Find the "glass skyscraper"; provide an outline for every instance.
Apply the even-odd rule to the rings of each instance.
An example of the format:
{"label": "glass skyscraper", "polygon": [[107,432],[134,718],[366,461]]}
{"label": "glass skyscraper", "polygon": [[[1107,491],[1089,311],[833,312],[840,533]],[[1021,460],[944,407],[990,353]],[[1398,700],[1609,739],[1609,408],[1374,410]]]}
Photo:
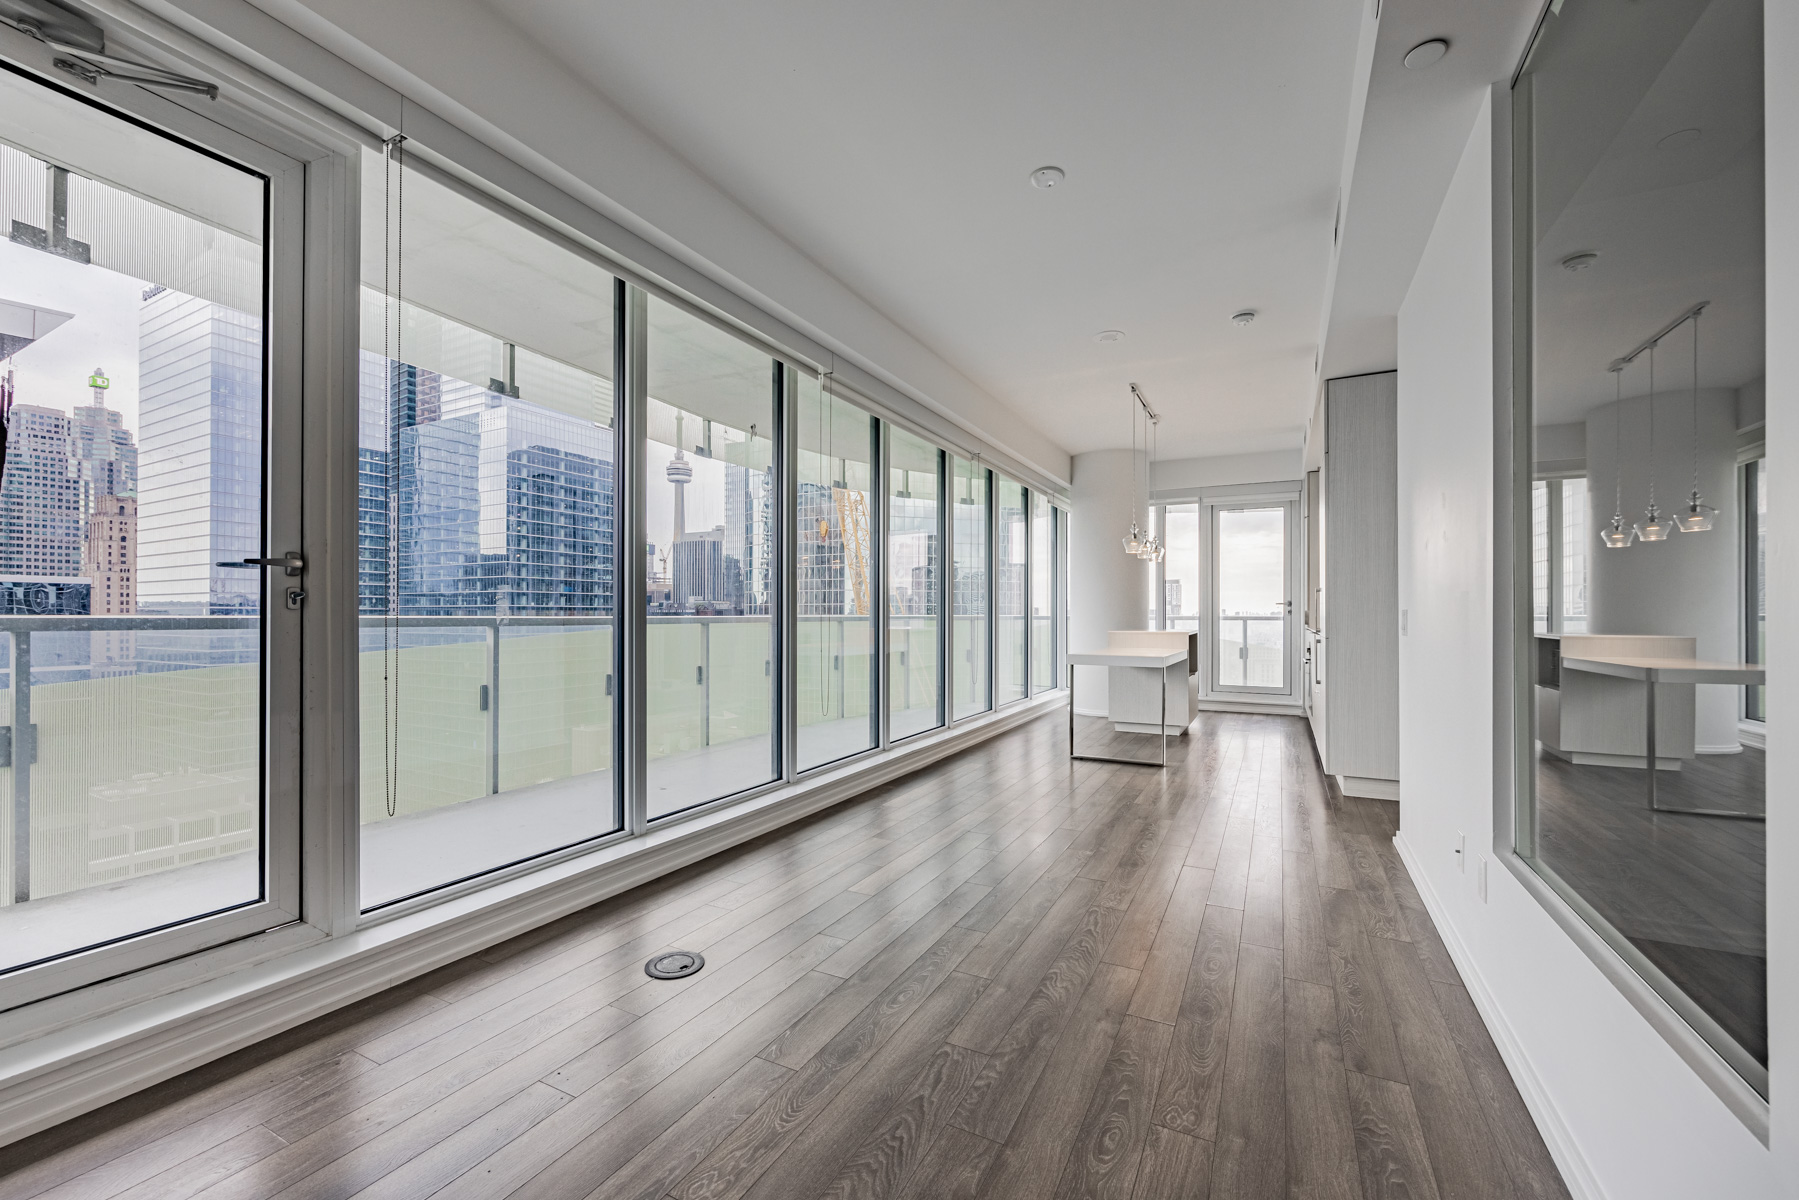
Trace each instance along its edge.
{"label": "glass skyscraper", "polygon": [[253,614],[259,612],[262,581],[259,571],[221,567],[216,564],[258,555],[261,548],[262,335],[260,319],[249,313],[168,289],[150,289],[140,312],[140,443],[137,466],[138,512],[138,611],[180,615]]}
{"label": "glass skyscraper", "polygon": [[532,401],[530,390],[514,396],[366,351],[362,354],[359,474],[359,583],[362,612],[375,615],[389,610],[390,536],[398,587],[398,612],[404,615],[599,615],[611,612],[616,584],[613,437],[611,428]]}

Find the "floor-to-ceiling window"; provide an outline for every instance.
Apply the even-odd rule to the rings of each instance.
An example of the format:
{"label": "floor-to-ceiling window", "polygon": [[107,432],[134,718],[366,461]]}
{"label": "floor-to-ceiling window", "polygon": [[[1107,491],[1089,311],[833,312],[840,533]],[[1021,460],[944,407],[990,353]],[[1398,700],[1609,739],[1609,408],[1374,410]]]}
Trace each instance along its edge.
{"label": "floor-to-ceiling window", "polygon": [[1764,751],[1740,733],[1746,691],[1755,706],[1771,664],[1744,628],[1761,609],[1759,572],[1745,571],[1747,524],[1765,518],[1762,502],[1736,504],[1738,449],[1760,423],[1764,387],[1763,4],[1758,0],[1702,0],[1650,14],[1630,4],[1552,4],[1514,87],[1517,336],[1528,339],[1529,372],[1517,381],[1513,417],[1520,431],[1510,521],[1521,533],[1512,548],[1521,585],[1511,614],[1522,720],[1515,739],[1516,849],[1537,877],[1606,944],[1594,952],[1621,959],[1752,1087],[1768,1087]]}
{"label": "floor-to-ceiling window", "polygon": [[[183,141],[8,70],[0,70],[0,268],[0,724],[0,983],[12,1003],[276,926],[297,917],[298,604],[285,598],[301,581],[260,560],[298,551],[300,395],[296,378],[272,369],[276,347],[295,348],[291,239],[271,241],[266,230],[299,214],[298,165],[274,153],[220,157],[203,141]],[[176,122],[195,138],[230,145],[207,122]],[[133,944],[71,960],[68,956],[130,939]]]}
{"label": "floor-to-ceiling window", "polygon": [[990,471],[976,460],[952,456],[951,479],[952,557],[952,608],[951,673],[953,716],[959,719],[988,710],[992,704],[989,678],[990,630],[989,617]]}
{"label": "floor-to-ceiling window", "polygon": [[889,426],[887,452],[887,537],[888,690],[890,737],[897,741],[943,724],[939,624],[942,558],[940,489],[943,481],[942,450],[898,427]]}
{"label": "floor-to-ceiling window", "polygon": [[1161,629],[1198,631],[1204,604],[1201,567],[1200,508],[1198,504],[1167,505],[1162,511],[1163,536],[1166,553],[1161,568]]}
{"label": "floor-to-ceiling window", "polygon": [[1002,475],[995,475],[996,516],[996,541],[994,549],[994,627],[995,649],[994,688],[995,703],[1002,704],[1026,696],[1028,626],[1026,614],[1027,547],[1026,494],[1022,485]]}
{"label": "floor-to-ceiling window", "polygon": [[620,819],[613,771],[618,449],[614,405],[614,279],[612,274],[406,163],[401,151],[365,154],[359,445],[359,571],[361,727],[361,897],[366,909],[618,830]]}
{"label": "floor-to-ceiling window", "polygon": [[1052,541],[1053,560],[1052,585],[1054,590],[1053,621],[1054,658],[1052,675],[1058,688],[1067,686],[1067,665],[1069,620],[1068,615],[1068,547],[1070,514],[1066,508],[1054,505],[1052,512],[1055,529]]}
{"label": "floor-to-ceiling window", "polygon": [[647,812],[652,819],[771,781],[778,773],[773,727],[776,693],[774,543],[777,526],[772,458],[775,441],[776,364],[765,352],[674,305],[651,296],[648,306],[644,460],[646,586],[645,675]]}
{"label": "floor-to-ceiling window", "polygon": [[1046,496],[1034,491],[1030,495],[1030,681],[1033,694],[1058,686],[1054,676],[1054,620],[1055,596],[1053,583],[1054,541],[1053,510]]}
{"label": "floor-to-ceiling window", "polygon": [[873,464],[878,424],[867,412],[827,392],[819,380],[805,376],[797,389],[796,535],[797,605],[797,766],[802,771],[870,748],[875,744],[874,643],[876,611],[872,585]]}

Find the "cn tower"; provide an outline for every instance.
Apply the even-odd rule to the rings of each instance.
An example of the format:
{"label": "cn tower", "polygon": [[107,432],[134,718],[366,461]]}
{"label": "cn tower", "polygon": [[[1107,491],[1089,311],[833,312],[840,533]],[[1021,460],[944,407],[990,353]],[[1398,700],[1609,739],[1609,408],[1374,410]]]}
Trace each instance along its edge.
{"label": "cn tower", "polygon": [[666,468],[666,477],[674,485],[673,542],[685,541],[686,531],[684,496],[685,487],[693,477],[692,465],[685,459],[682,451],[678,446],[675,455]]}

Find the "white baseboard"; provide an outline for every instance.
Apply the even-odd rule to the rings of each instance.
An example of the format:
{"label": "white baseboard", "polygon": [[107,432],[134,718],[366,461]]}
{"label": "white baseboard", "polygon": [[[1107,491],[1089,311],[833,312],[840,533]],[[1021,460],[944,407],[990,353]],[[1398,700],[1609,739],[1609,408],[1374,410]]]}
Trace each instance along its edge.
{"label": "white baseboard", "polygon": [[1286,703],[1262,701],[1238,701],[1209,698],[1200,698],[1197,702],[1197,709],[1205,711],[1285,716],[1305,716],[1303,706],[1297,703]]}
{"label": "white baseboard", "polygon": [[1574,1200],[1609,1200],[1573,1134],[1544,1088],[1542,1080],[1471,956],[1402,832],[1392,840],[1430,917],[1490,1034]]}
{"label": "white baseboard", "polygon": [[[0,1048],[0,1147],[67,1120],[793,822],[969,747],[1066,704],[1066,693],[1053,691],[776,792],[700,814],[693,820],[610,845],[338,937],[324,938],[300,924],[261,935],[275,950],[266,960],[60,1027],[47,1025],[43,1035]],[[59,1002],[54,998],[7,1015],[12,1019]],[[287,949],[295,930],[312,934],[309,943]]]}
{"label": "white baseboard", "polygon": [[1741,720],[1738,724],[1739,737],[1742,746],[1763,750],[1766,750],[1766,726],[1764,722],[1747,720]]}
{"label": "white baseboard", "polygon": [[1740,740],[1736,742],[1711,745],[1696,745],[1695,752],[1699,755],[1729,755],[1742,753],[1743,744]]}
{"label": "white baseboard", "polygon": [[1346,796],[1392,801],[1396,802],[1400,800],[1400,781],[1396,780],[1337,775],[1336,779],[1340,788]]}

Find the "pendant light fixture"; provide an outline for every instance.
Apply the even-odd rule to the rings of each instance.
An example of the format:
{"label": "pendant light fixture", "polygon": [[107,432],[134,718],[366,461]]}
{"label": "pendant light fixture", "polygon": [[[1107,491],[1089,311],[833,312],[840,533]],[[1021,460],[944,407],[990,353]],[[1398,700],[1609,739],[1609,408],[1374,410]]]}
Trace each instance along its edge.
{"label": "pendant light fixture", "polygon": [[[1145,521],[1149,522],[1149,484],[1159,442],[1159,420],[1150,414],[1145,436],[1146,450],[1144,491]],[[1165,552],[1163,541],[1159,533],[1152,533],[1145,540],[1138,556],[1148,562],[1162,562]]]}
{"label": "pendant light fixture", "polygon": [[1132,510],[1130,527],[1122,542],[1124,550],[1128,555],[1140,556],[1145,542],[1145,535],[1137,520],[1137,450],[1138,400],[1133,386],[1130,397],[1131,423],[1131,436]]}
{"label": "pendant light fixture", "polygon": [[1638,523],[1635,529],[1638,540],[1644,542],[1659,542],[1667,539],[1672,523],[1661,518],[1655,496],[1656,452],[1655,419],[1656,392],[1655,385],[1655,360],[1656,344],[1651,344],[1649,351],[1650,390],[1649,395],[1649,452],[1648,459],[1649,479],[1648,502],[1645,511],[1645,520]]}
{"label": "pendant light fixture", "polygon": [[1614,467],[1615,489],[1615,511],[1608,527],[1601,532],[1602,541],[1607,548],[1621,549],[1629,546],[1635,535],[1635,528],[1625,526],[1621,506],[1623,462],[1621,452],[1621,432],[1623,420],[1621,397],[1621,377],[1624,364],[1618,363],[1611,368],[1615,381],[1614,425],[1615,435]]}
{"label": "pendant light fixture", "polygon": [[1683,533],[1710,531],[1716,509],[1704,503],[1698,486],[1698,455],[1697,402],[1699,335],[1699,313],[1695,312],[1691,319],[1693,334],[1691,406],[1692,420],[1692,487],[1687,508],[1674,516],[1674,522]]}

